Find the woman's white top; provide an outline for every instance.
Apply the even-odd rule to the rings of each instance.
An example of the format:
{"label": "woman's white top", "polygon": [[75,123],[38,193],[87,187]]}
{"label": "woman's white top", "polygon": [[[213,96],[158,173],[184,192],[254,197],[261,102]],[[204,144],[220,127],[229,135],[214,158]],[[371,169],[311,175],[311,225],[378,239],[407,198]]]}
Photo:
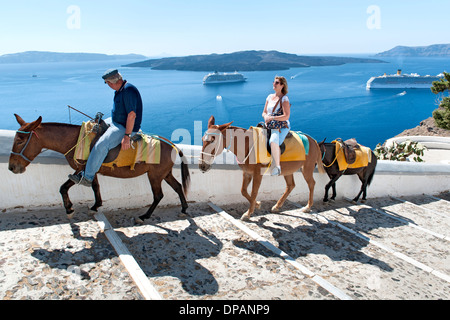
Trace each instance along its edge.
{"label": "woman's white top", "polygon": [[[278,98],[276,98],[275,99],[276,94],[271,94],[267,97],[266,102],[267,100],[267,114],[271,114],[277,111],[278,111],[281,106],[282,103],[287,102],[285,101],[289,102],[289,99],[286,94],[283,98],[281,104],[279,104],[278,105],[276,109],[274,110],[275,105],[278,103]],[[287,120],[289,128],[290,128],[290,124],[289,120]]]}

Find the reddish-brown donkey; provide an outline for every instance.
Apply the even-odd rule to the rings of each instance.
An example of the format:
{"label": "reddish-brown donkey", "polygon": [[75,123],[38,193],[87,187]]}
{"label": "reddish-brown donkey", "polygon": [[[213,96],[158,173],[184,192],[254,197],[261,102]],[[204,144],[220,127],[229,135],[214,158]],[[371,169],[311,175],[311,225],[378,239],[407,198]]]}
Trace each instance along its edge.
{"label": "reddish-brown donkey", "polygon": [[[255,209],[260,207],[260,202],[256,200],[258,192],[264,172],[267,171],[268,164],[259,164],[251,163],[250,154],[254,147],[252,138],[242,139],[243,136],[251,137],[251,129],[247,130],[242,128],[231,126],[232,123],[219,125],[215,125],[215,118],[211,116],[208,123],[208,129],[203,138],[203,144],[202,151],[199,161],[199,169],[203,172],[208,171],[214,161],[215,157],[222,153],[225,148],[227,148],[236,155],[240,167],[243,171],[243,181],[241,191],[242,195],[249,201],[250,205],[248,211],[243,214],[241,220],[248,220],[253,213]],[[322,162],[320,149],[317,142],[308,136],[310,146],[308,155],[304,161],[290,161],[281,163],[281,173],[284,177],[287,187],[283,195],[272,208],[272,212],[278,212],[283,205],[288,196],[295,187],[294,174],[297,170],[301,169],[309,189],[309,199],[307,205],[301,210],[308,213],[313,205],[313,199],[315,183],[313,174],[316,164],[320,173],[325,173]],[[248,192],[248,186],[253,179],[251,196]]]}
{"label": "reddish-brown donkey", "polygon": [[[21,127],[16,133],[9,161],[9,170],[16,174],[24,173],[28,165],[45,149],[52,150],[64,154],[69,164],[78,174],[83,168],[73,160],[74,152],[73,148],[77,143],[81,126],[59,123],[42,123],[42,116],[30,123],[26,123],[20,116],[15,115],[17,121]],[[185,213],[188,206],[185,196],[189,188],[190,178],[187,162],[182,152],[178,149],[178,154],[182,160],[181,169],[182,185],[173,177],[172,172],[174,161],[172,157],[173,145],[166,143],[161,143],[161,159],[159,164],[137,163],[133,171],[128,167],[110,168],[102,166],[98,173],[107,176],[121,178],[134,178],[146,173],[150,182],[154,198],[153,203],[145,214],[135,219],[138,224],[149,218],[163,197],[161,184],[163,179],[176,191],[180,198],[182,206],[182,212]],[[67,215],[71,218],[74,212],[73,205],[69,198],[68,191],[74,184],[70,179],[62,185],[60,189]],[[103,205],[98,180],[96,174],[92,184],[95,197],[95,203],[91,210],[95,211]]]}

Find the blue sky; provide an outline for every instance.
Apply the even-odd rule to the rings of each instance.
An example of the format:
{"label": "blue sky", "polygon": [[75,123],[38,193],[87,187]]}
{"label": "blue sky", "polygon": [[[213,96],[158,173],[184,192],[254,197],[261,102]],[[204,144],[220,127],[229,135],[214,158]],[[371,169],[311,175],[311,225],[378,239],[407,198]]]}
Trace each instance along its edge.
{"label": "blue sky", "polygon": [[28,51],[89,52],[115,54],[136,53],[154,57],[162,53],[178,56],[196,54],[223,53],[245,50],[276,50],[289,53],[304,54],[374,53],[387,50],[397,45],[416,46],[450,42],[449,34],[434,32],[435,27],[448,24],[448,13],[450,9],[450,0],[340,0],[305,1],[301,0],[268,1],[264,0],[167,0],[163,1],[123,0],[69,0],[21,0],[9,1],[1,0],[0,23],[0,54]]}

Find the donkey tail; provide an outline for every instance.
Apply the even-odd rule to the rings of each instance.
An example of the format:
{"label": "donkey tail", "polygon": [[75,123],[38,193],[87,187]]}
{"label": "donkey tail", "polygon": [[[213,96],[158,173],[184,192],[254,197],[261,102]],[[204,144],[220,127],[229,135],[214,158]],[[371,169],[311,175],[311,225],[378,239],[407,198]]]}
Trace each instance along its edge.
{"label": "donkey tail", "polygon": [[188,162],[186,158],[181,150],[179,150],[179,155],[181,159],[181,171],[182,183],[183,191],[185,195],[186,198],[187,196],[189,191],[191,179],[190,180],[190,175],[188,167]]}
{"label": "donkey tail", "polygon": [[372,162],[368,165],[372,167],[371,169],[372,171],[369,176],[367,182],[368,185],[370,185],[372,181],[375,174],[376,167],[377,163],[377,159],[375,155],[372,150]]}

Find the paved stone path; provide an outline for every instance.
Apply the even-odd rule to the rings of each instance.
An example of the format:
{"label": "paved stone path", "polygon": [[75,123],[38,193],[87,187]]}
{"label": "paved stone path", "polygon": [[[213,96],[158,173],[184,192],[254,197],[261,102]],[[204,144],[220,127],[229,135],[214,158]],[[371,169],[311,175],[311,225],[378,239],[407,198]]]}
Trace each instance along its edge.
{"label": "paved stone path", "polygon": [[[286,202],[283,213],[275,214],[269,212],[273,202],[263,202],[262,206],[245,226],[287,254],[291,258],[352,299],[450,299],[450,257],[449,253],[450,229],[450,192],[439,195],[442,200],[426,196],[371,199],[364,205],[355,205],[342,200],[327,206],[317,202],[313,214],[301,213],[294,203]],[[135,226],[132,219],[146,211],[120,209],[104,213],[122,241],[163,299],[178,299],[205,300],[228,299],[244,300],[251,299],[338,299],[338,297],[300,270],[222,217],[206,203],[190,204],[189,216],[181,215],[179,207],[159,208],[146,224]],[[0,213],[0,296],[2,300],[36,299],[100,299],[135,300],[144,298],[96,221],[84,207],[78,207],[78,213],[70,222],[59,207],[45,209],[18,209]],[[231,204],[220,208],[237,220],[246,209],[246,204]]]}

